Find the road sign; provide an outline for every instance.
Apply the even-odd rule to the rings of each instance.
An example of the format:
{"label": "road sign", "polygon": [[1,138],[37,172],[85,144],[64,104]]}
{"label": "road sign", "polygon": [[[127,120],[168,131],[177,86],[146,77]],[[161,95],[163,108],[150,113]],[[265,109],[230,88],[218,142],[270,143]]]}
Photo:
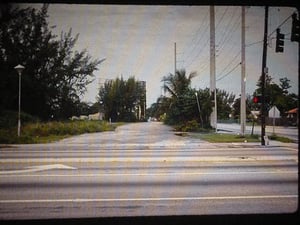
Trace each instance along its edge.
{"label": "road sign", "polygon": [[280,112],[276,106],[274,106],[269,110],[268,114],[269,118],[280,118]]}
{"label": "road sign", "polygon": [[276,118],[280,118],[280,112],[277,108],[276,106],[273,106],[269,111],[268,115],[270,116],[268,117],[273,119],[273,134],[275,134],[275,120]]}

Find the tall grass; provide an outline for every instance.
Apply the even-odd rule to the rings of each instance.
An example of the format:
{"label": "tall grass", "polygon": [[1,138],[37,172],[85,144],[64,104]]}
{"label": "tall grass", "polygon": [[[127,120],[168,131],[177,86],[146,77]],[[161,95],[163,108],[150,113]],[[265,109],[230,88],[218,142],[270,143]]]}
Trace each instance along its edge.
{"label": "tall grass", "polygon": [[23,143],[35,143],[52,141],[73,135],[77,135],[85,133],[101,132],[106,131],[111,131],[115,129],[118,124],[110,124],[104,121],[67,121],[65,122],[50,122],[44,123],[40,122],[32,123],[28,123],[22,126],[21,133],[21,137],[17,137],[17,129],[16,127],[4,129],[0,129],[0,143],[4,144]]}

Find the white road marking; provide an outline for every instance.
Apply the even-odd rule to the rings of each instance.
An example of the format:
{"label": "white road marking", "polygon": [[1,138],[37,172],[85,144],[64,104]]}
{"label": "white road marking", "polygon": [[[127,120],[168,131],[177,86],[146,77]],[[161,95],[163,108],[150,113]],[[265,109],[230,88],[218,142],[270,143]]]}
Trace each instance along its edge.
{"label": "white road marking", "polygon": [[117,199],[119,198],[111,199],[87,199],[83,198],[83,199],[78,198],[76,199],[34,199],[12,200],[0,200],[1,205],[2,204],[6,204],[13,203],[11,204],[20,203],[58,203],[58,202],[62,203],[62,202],[66,203],[73,202],[71,203],[78,202],[115,202],[136,201],[173,201],[182,200],[180,201],[189,200],[229,200],[250,199],[270,199],[291,198],[298,198],[298,195],[265,195],[263,196],[224,196],[202,197],[180,197],[158,198],[129,198]]}
{"label": "white road marking", "polygon": [[34,172],[44,171],[48,170],[61,169],[68,170],[72,170],[76,169],[76,168],[60,164],[52,164],[50,165],[43,165],[27,167],[25,169],[19,170],[14,170],[0,171],[0,175],[11,174],[27,173]]}
{"label": "white road marking", "polygon": [[[80,145],[80,144],[72,146],[68,145],[68,147],[80,147],[81,149],[75,150],[75,153],[86,153],[86,149],[81,150],[84,147],[91,148],[95,147],[95,149],[90,149],[88,153],[98,153],[100,154],[109,152],[110,153],[121,153],[120,150],[123,150],[130,153],[141,153],[141,154],[150,152],[153,153],[160,153],[169,152],[176,153],[193,152],[197,153],[200,151],[194,149],[195,147],[199,148],[201,152],[210,151],[220,151],[220,147],[224,147],[225,146],[214,146],[215,143],[211,144],[211,142],[209,147],[205,146],[201,146],[200,144],[189,146],[183,146],[178,152],[178,146],[174,146],[168,145],[168,149],[163,149],[159,148],[165,146],[152,146],[148,144],[117,145],[113,144],[113,145],[102,144],[100,149],[99,144],[84,144]],[[267,147],[258,145],[254,147],[255,146],[244,146],[239,143],[224,143],[228,144],[225,151],[242,151],[257,151],[261,151],[262,147],[264,149]],[[1,149],[2,152],[12,153],[20,153],[18,154],[27,153],[25,154],[40,152],[40,149],[28,149],[20,151],[21,150],[14,151],[10,149]],[[69,149],[60,150],[56,149],[55,146],[47,147],[49,146],[44,146],[45,150],[49,153],[74,153],[74,150],[67,150]],[[293,147],[293,146],[279,146],[274,147],[270,146],[268,147],[273,148],[276,150],[289,150],[298,151],[298,146]],[[158,147],[158,149],[143,149],[143,147]],[[130,149],[125,147],[134,147],[136,148],[141,147],[141,149]],[[116,149],[112,149],[113,146]],[[232,147],[229,146],[232,145]]]}
{"label": "white road marking", "polygon": [[80,163],[87,162],[126,162],[130,163],[137,162],[175,162],[180,161],[201,162],[242,162],[249,161],[280,160],[293,160],[293,161],[297,160],[297,156],[261,156],[249,157],[241,158],[241,156],[235,156],[237,157],[232,156],[228,157],[222,156],[223,157],[217,156],[203,156],[205,157],[199,156],[172,156],[168,157],[166,156],[164,157],[122,157],[96,158],[92,157],[82,158],[32,158],[26,159],[22,158],[2,159],[0,161],[2,163],[49,163],[53,162],[60,163],[67,163],[76,162]]}
{"label": "white road marking", "polygon": [[[182,176],[203,175],[233,175],[254,174],[296,174],[299,172],[297,171],[265,171],[261,172],[251,171],[245,171],[241,172],[193,172],[189,173],[185,172],[183,173],[176,173],[172,172],[168,173],[104,173],[72,174],[17,174],[13,176],[22,177],[37,177],[35,176],[44,177],[102,177],[123,176]],[[0,177],[8,177],[12,175],[10,175],[0,174]]]}

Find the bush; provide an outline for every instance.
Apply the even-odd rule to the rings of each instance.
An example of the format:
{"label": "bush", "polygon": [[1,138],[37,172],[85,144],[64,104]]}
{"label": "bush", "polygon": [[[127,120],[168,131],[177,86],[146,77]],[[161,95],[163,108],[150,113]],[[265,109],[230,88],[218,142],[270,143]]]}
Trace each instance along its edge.
{"label": "bush", "polygon": [[1,129],[0,132],[0,144],[21,144],[21,143],[25,144],[34,143],[34,142],[33,138],[27,135],[21,135],[19,138],[17,135],[17,129],[13,129],[7,130]]}
{"label": "bush", "polygon": [[[18,122],[18,112],[6,110],[0,112],[0,128],[9,128],[17,126]],[[38,122],[39,120],[38,118],[30,115],[26,113],[21,112],[21,120],[22,124],[30,123],[34,122]]]}
{"label": "bush", "polygon": [[21,127],[21,137],[17,137],[17,127],[0,129],[0,143],[4,144],[23,143],[35,143],[40,141],[47,142],[47,138],[49,141],[53,140],[53,136],[57,140],[64,137],[72,135],[77,135],[85,133],[99,132],[106,131],[110,131],[115,129],[117,125],[112,125],[106,122],[102,121],[68,121],[64,122],[55,122],[39,123],[41,122],[27,124]]}
{"label": "bush", "polygon": [[199,129],[199,125],[197,121],[195,120],[190,120],[192,121],[188,121],[182,124],[175,126],[175,130],[178,131],[187,132],[191,132],[198,131]]}

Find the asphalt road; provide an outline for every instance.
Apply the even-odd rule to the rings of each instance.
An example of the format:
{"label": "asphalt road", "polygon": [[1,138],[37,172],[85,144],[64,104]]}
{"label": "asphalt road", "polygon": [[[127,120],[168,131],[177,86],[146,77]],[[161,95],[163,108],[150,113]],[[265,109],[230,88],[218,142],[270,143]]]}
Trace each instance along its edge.
{"label": "asphalt road", "polygon": [[268,146],[250,143],[236,144],[211,144],[203,141],[175,135],[170,128],[159,123],[138,123],[120,127],[114,132],[86,134],[66,139],[56,143],[41,145],[14,145],[0,148],[0,219],[32,219],[100,217],[165,215],[209,215],[230,214],[277,213],[294,213],[298,208],[298,144],[280,144],[273,142]]}

